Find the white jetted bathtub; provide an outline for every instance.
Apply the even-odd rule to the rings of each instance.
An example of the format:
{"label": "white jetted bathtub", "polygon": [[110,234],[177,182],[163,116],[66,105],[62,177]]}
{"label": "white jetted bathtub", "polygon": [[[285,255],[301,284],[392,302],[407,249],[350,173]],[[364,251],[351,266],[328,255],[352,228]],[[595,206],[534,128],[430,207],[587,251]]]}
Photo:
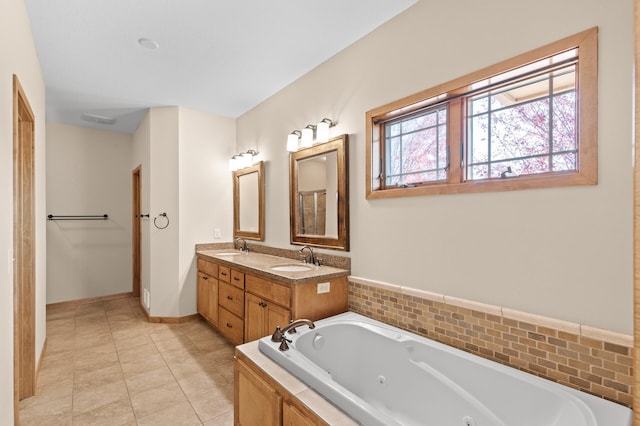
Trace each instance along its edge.
{"label": "white jetted bathtub", "polygon": [[288,351],[280,351],[277,343],[271,342],[269,335],[259,341],[259,350],[304,382],[363,425],[478,426],[631,426],[633,413],[626,407],[549,381],[450,347],[354,313],[349,312],[316,322],[315,330],[301,325],[297,334],[286,334],[291,341]]}

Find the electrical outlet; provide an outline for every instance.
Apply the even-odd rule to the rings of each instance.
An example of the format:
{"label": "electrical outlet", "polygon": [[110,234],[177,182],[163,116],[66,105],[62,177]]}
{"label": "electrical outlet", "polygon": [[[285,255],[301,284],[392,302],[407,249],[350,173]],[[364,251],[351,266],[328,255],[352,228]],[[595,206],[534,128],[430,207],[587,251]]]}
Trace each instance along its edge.
{"label": "electrical outlet", "polygon": [[221,239],[221,230],[219,228],[215,228],[214,231],[214,238],[217,239]]}
{"label": "electrical outlet", "polygon": [[330,291],[330,282],[325,282],[323,283],[318,283],[317,286],[317,294],[329,293]]}

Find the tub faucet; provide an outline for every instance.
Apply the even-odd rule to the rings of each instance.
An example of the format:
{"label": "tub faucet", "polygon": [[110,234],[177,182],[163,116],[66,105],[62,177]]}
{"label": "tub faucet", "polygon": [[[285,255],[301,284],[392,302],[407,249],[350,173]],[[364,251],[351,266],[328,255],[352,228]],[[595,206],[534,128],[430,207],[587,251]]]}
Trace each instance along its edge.
{"label": "tub faucet", "polygon": [[271,341],[276,342],[281,342],[286,340],[285,333],[291,334],[296,333],[296,328],[303,325],[307,325],[311,329],[315,329],[315,324],[311,321],[307,319],[297,319],[299,320],[292,321],[286,326],[282,329],[277,325],[276,328],[271,338]]}
{"label": "tub faucet", "polygon": [[[303,259],[304,263],[308,263],[314,265],[315,263],[315,255],[312,248],[306,245],[300,249],[301,256],[305,257]],[[309,257],[304,256],[304,251],[306,248],[309,252]]]}
{"label": "tub faucet", "polygon": [[249,248],[247,246],[246,240],[243,238],[235,238],[234,243],[234,248],[238,243],[242,242],[242,244],[239,249],[242,252],[249,252]]}

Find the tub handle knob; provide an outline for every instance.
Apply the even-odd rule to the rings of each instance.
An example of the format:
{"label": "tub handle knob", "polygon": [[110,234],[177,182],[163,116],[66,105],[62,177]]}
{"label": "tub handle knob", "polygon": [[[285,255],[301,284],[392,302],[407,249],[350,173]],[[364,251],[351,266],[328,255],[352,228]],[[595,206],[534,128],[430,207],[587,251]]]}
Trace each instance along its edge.
{"label": "tub handle knob", "polygon": [[273,334],[272,333],[271,341],[274,342],[282,342],[283,340],[283,334],[281,330],[280,326],[276,326],[276,328]]}
{"label": "tub handle knob", "polygon": [[280,351],[285,351],[289,350],[289,347],[287,343],[291,343],[293,341],[284,337],[283,337],[280,345],[279,348]]}

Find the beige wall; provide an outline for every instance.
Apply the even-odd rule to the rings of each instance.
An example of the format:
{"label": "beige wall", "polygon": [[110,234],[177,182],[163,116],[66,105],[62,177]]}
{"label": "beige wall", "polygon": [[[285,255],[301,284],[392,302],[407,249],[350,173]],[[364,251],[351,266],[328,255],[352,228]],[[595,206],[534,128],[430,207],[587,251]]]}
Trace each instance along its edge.
{"label": "beige wall", "polygon": [[[446,2],[420,2],[238,119],[238,146],[258,144],[266,163],[266,244],[289,247],[288,182],[288,155],[284,147],[288,132],[327,117],[339,121],[331,135],[350,134],[351,248],[353,275],[404,286],[417,288],[626,333],[632,331],[631,190],[632,1],[582,0],[523,2],[500,0],[477,2],[454,0]],[[466,194],[366,201],[365,196],[365,111],[594,26],[599,26],[599,184],[595,186],[480,194]]]}
{"label": "beige wall", "polygon": [[[230,241],[232,237],[232,183],[227,161],[235,151],[235,120],[181,107],[151,108],[134,134],[132,169],[142,164],[142,209],[144,214],[149,213],[151,217],[142,223],[142,287],[150,292],[150,312],[151,316],[170,317],[186,316],[196,312],[196,281],[195,244],[209,242],[214,239],[214,228],[220,228],[223,241]],[[157,229],[152,220],[165,211],[170,221],[167,229]],[[158,225],[162,226],[166,223],[164,218],[158,218]]]}
{"label": "beige wall", "polygon": [[235,120],[187,108],[179,107],[179,157],[178,161],[179,175],[179,273],[178,277],[179,297],[179,316],[185,316],[196,312],[197,269],[195,255],[195,244],[214,241],[214,229],[219,228],[221,232],[221,241],[231,241],[233,234],[232,224],[233,220],[232,177],[228,169],[228,159],[235,153],[236,125]]}
{"label": "beige wall", "polygon": [[64,125],[48,122],[47,127],[47,214],[62,215],[86,215],[109,214],[109,221],[47,221],[47,303],[51,303],[102,296],[132,291],[131,246],[131,173],[132,137],[128,134]]}
{"label": "beige wall", "polygon": [[46,270],[45,201],[45,90],[43,77],[34,44],[26,9],[23,0],[3,0],[0,4],[0,206],[0,296],[0,386],[0,424],[13,425],[13,273],[11,259],[13,255],[13,169],[12,155],[13,149],[13,132],[12,82],[13,74],[18,76],[35,115],[35,189],[36,195],[35,206],[36,228],[36,358],[40,357],[45,338]]}

